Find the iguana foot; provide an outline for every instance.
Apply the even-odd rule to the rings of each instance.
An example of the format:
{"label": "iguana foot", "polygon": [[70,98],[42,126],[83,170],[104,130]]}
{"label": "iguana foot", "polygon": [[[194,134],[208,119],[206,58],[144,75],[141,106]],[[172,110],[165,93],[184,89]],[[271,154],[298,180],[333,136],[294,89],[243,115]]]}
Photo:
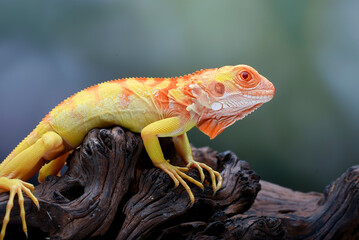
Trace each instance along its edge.
{"label": "iguana foot", "polygon": [[197,162],[193,160],[191,161],[189,161],[187,165],[187,168],[197,168],[200,174],[202,184],[205,178],[203,171],[203,169],[207,170],[210,174],[211,178],[213,193],[213,195],[221,188],[223,180],[219,172],[216,171],[207,165],[203,163]]}
{"label": "iguana foot", "polygon": [[4,240],[7,225],[10,219],[10,213],[12,209],[15,195],[18,194],[18,200],[20,207],[20,215],[22,223],[23,230],[27,237],[28,236],[27,231],[27,227],[25,218],[24,199],[22,192],[23,191],[31,198],[35,205],[39,208],[39,203],[36,197],[32,193],[35,187],[31,184],[18,179],[11,179],[4,177],[0,177],[0,191],[3,192],[9,191],[9,199],[6,208],[5,217],[4,217],[1,231],[0,236],[0,240]]}
{"label": "iguana foot", "polygon": [[156,166],[168,174],[174,182],[176,188],[179,184],[180,182],[183,187],[184,187],[188,194],[190,198],[192,204],[194,203],[195,199],[193,194],[190,188],[186,182],[183,180],[185,179],[193,183],[202,189],[203,189],[203,184],[184,173],[190,170],[186,167],[179,167],[171,165],[170,163],[166,161],[167,162],[162,162]]}

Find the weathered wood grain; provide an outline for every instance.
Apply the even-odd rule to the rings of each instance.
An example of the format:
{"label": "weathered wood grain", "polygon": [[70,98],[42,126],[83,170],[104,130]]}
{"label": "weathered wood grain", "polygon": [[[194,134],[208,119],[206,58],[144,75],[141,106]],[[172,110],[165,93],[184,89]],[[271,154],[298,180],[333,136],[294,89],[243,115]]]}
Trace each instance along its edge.
{"label": "weathered wood grain", "polygon": [[[186,191],[180,186],[175,189],[171,179],[162,171],[153,167],[144,149],[140,136],[118,127],[108,129],[95,129],[89,132],[82,145],[71,154],[68,160],[68,169],[62,177],[50,176],[41,184],[37,186],[34,193],[40,202],[41,208],[39,212],[29,198],[25,197],[26,218],[29,228],[29,239],[216,239],[351,239],[359,238],[358,184],[359,178],[359,166],[354,166],[327,187],[324,193],[301,193],[261,180],[246,162],[238,159],[232,152],[218,153],[207,147],[193,150],[195,160],[205,163],[221,172],[224,180],[222,189],[213,195],[211,183],[206,180],[204,191],[190,184],[196,200],[192,206]],[[7,239],[26,239],[21,230],[18,204],[15,202],[6,236]],[[164,139],[161,144],[167,158],[175,165],[183,165],[170,139]],[[3,192],[0,196],[0,219],[4,217],[8,194]],[[193,169],[187,174],[199,180],[198,170]],[[211,179],[206,172],[206,179]]]}

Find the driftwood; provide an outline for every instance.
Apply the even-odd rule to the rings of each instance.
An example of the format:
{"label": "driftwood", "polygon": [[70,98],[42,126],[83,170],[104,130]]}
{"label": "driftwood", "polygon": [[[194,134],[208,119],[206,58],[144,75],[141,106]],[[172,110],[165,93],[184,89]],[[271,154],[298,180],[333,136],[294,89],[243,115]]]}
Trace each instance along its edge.
{"label": "driftwood", "polygon": [[[39,212],[29,198],[25,197],[26,217],[29,229],[29,239],[346,239],[359,238],[358,190],[359,174],[359,166],[352,167],[339,178],[327,187],[324,193],[301,193],[264,181],[253,171],[245,161],[241,161],[231,152],[218,153],[208,148],[193,149],[195,160],[203,162],[221,172],[224,180],[222,189],[213,196],[210,183],[206,181],[204,191],[193,185],[190,185],[197,201],[191,206],[189,198],[182,186],[173,189],[173,182],[163,171],[153,167],[144,150],[140,136],[118,127],[107,129],[95,129],[90,131],[83,143],[68,159],[68,169],[62,177],[50,176],[41,184],[37,186],[34,193],[40,202],[41,208]],[[18,204],[15,203],[6,235],[6,239],[25,239],[21,226]],[[177,165],[183,164],[176,154],[171,139],[165,139],[161,143],[167,158]],[[4,193],[0,195],[0,219],[4,217],[8,194]],[[197,170],[189,170],[189,176],[199,179]]]}

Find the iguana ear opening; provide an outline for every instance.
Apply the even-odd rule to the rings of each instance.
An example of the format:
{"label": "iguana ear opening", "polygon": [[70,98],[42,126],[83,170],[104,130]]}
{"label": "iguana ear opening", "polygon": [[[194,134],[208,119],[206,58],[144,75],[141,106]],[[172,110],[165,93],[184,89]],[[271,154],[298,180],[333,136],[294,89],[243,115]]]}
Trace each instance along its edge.
{"label": "iguana ear opening", "polygon": [[222,97],[224,95],[225,91],[225,85],[222,83],[221,82],[213,81],[211,84],[211,90],[212,94],[216,97]]}

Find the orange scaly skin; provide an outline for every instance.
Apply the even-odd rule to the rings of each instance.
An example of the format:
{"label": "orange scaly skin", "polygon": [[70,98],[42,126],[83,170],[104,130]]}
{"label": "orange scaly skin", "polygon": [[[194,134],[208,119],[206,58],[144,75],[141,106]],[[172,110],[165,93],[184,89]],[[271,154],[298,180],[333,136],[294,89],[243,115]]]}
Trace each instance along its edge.
{"label": "orange scaly skin", "polygon": [[[0,235],[0,240],[4,238],[15,194],[18,194],[24,233],[27,233],[22,190],[26,193],[39,208],[38,200],[30,193],[34,188],[31,184],[24,182],[39,171],[39,182],[43,181],[46,176],[58,173],[64,164],[69,153],[79,145],[89,130],[98,127],[107,127],[113,125],[118,125],[141,134],[146,150],[154,165],[168,174],[174,182],[175,186],[182,185],[188,193],[192,204],[196,200],[184,179],[203,188],[204,175],[203,168],[210,173],[214,193],[222,187],[222,176],[205,164],[194,161],[186,132],[196,126],[212,139],[235,121],[243,118],[264,103],[272,99],[275,91],[273,85],[253,68],[245,65],[237,65],[199,71],[190,75],[174,78],[130,78],[110,81],[91,87],[80,92],[67,99],[52,110],[39,124],[13,151],[0,165],[0,192],[10,191],[10,195]],[[170,164],[164,157],[157,137],[173,137],[176,149],[186,163],[187,167],[177,167]],[[197,168],[201,177],[201,181],[195,180],[184,173],[190,168]]]}

